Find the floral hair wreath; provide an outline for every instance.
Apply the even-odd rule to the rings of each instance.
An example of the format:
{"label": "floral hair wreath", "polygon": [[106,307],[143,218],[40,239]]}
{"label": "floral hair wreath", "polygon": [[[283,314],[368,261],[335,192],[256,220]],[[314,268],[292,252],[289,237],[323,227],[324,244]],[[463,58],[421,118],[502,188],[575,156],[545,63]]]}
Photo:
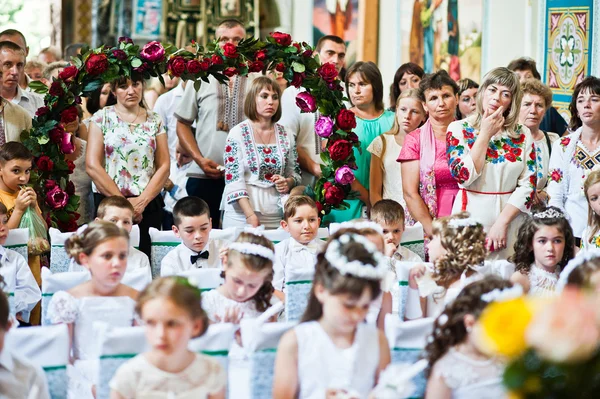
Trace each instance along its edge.
{"label": "floral hair wreath", "polygon": [[383,235],[383,228],[378,224],[372,221],[368,220],[362,221],[351,221],[343,222],[339,224],[339,229],[348,228],[352,228],[360,230],[363,229],[371,229]]}
{"label": "floral hair wreath", "polygon": [[548,219],[565,218],[565,215],[560,211],[555,209],[549,208],[541,212],[537,213],[533,213],[532,216],[535,219]]}
{"label": "floral hair wreath", "polygon": [[[374,280],[381,280],[386,277],[388,270],[388,266],[383,255],[380,253],[372,242],[362,236],[352,233],[348,233],[342,235],[336,240],[330,242],[325,253],[325,259],[336,269],[343,275],[351,275],[356,277]],[[374,258],[376,264],[366,264],[358,260],[350,261],[341,251],[342,244],[348,244],[351,240],[361,244]]]}
{"label": "floral hair wreath", "polygon": [[198,295],[199,296],[201,296],[200,282],[198,279],[194,277],[189,277],[177,276],[175,277],[177,285],[185,286],[194,289]]}
{"label": "floral hair wreath", "polygon": [[561,273],[558,281],[556,287],[556,292],[562,292],[566,286],[570,275],[573,270],[578,267],[587,262],[600,257],[600,249],[592,248],[581,252],[574,258],[570,260],[564,269]]}
{"label": "floral hair wreath", "polygon": [[478,222],[474,219],[470,217],[466,218],[458,218],[450,219],[447,223],[448,226],[455,229],[463,227],[468,227],[480,225],[482,224]]}
{"label": "floral hair wreath", "polygon": [[230,250],[234,250],[241,253],[246,254],[258,256],[269,260],[273,262],[275,258],[274,252],[270,249],[258,244],[249,243],[245,242],[241,243],[240,242],[236,242],[229,245],[228,248]]}

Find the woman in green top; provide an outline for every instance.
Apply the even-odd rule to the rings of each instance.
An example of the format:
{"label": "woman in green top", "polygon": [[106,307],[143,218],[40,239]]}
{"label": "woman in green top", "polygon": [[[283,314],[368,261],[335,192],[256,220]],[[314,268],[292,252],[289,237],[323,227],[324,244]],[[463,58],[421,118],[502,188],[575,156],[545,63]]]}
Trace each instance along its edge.
{"label": "woman in green top", "polygon": [[360,142],[361,153],[355,147],[354,152],[358,169],[355,172],[356,179],[352,184],[352,189],[360,193],[360,199],[346,200],[350,205],[349,209],[341,211],[335,210],[325,217],[325,221],[332,222],[343,222],[362,217],[362,209],[366,206],[368,210],[371,205],[369,201],[369,180],[371,155],[367,148],[375,137],[391,129],[396,115],[392,112],[384,110],[383,97],[383,85],[381,73],[374,62],[356,62],[347,71],[345,83],[348,97],[352,105],[350,109],[356,116],[357,125],[354,131]]}

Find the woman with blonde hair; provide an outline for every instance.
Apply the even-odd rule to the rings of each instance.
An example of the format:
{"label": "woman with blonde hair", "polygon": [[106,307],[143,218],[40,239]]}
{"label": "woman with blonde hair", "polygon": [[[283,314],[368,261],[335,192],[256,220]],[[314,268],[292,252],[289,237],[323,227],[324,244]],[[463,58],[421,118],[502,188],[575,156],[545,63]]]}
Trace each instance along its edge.
{"label": "woman with blonde hair", "polygon": [[518,76],[506,68],[495,68],[485,75],[477,96],[477,112],[466,119],[451,123],[448,128],[447,145],[448,164],[452,174],[459,184],[460,192],[453,206],[453,213],[468,211],[472,217],[483,225],[487,234],[487,248],[499,258],[504,259],[512,254],[520,219],[521,213],[528,213],[536,193],[537,175],[536,154],[532,136],[528,128],[518,123],[522,93]]}
{"label": "woman with blonde hair", "polygon": [[427,117],[421,101],[419,90],[414,88],[403,91],[397,99],[396,115],[392,128],[388,131],[374,139],[367,149],[371,153],[370,170],[370,187],[369,191],[370,203],[374,204],[383,199],[393,199],[403,206],[406,216],[405,221],[414,224],[413,220],[408,213],[402,190],[402,179],[401,170],[396,161],[402,148],[406,135],[419,127]]}

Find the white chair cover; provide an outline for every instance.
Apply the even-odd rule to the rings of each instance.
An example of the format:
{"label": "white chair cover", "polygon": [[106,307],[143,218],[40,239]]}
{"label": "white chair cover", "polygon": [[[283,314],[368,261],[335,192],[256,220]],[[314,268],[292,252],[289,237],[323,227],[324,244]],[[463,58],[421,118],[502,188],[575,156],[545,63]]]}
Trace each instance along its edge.
{"label": "white chair cover", "polygon": [[422,258],[420,259],[425,259],[424,234],[423,227],[421,223],[417,223],[412,226],[407,226],[402,236],[401,245],[414,252]]}
{"label": "white chair cover", "polygon": [[63,233],[59,230],[51,227],[49,233],[51,245],[50,262],[50,270],[54,273],[60,273],[68,271],[70,259],[64,248],[65,241],[74,233],[72,232]]}
{"label": "white chair cover", "polygon": [[148,285],[152,282],[151,276],[148,272],[148,268],[136,268],[138,269],[127,270],[124,275],[122,279],[122,284],[126,285],[138,291],[141,291]]}
{"label": "white chair cover", "polygon": [[290,237],[290,234],[281,228],[277,228],[279,229],[271,230],[265,230],[260,233],[266,238],[273,242],[273,244],[276,244]]}
{"label": "white chair cover", "polygon": [[14,292],[16,288],[15,285],[16,276],[14,275],[15,270],[9,269],[7,268],[0,273],[3,278],[5,284],[2,291],[5,293],[8,298],[9,306],[9,314],[16,317],[16,311],[15,307],[16,303],[16,299],[14,295]]}
{"label": "white chair cover", "polygon": [[43,369],[47,378],[49,387],[50,395],[52,399],[63,399],[67,397],[67,390],[68,382],[66,369],[69,362],[69,354],[70,348],[68,328],[64,323],[60,325],[39,327],[19,328],[14,328],[10,330],[6,336],[5,344],[5,348],[18,348],[18,353],[36,365]]}
{"label": "white chair cover", "polygon": [[162,259],[166,256],[166,254],[181,243],[181,239],[176,237],[172,230],[160,231],[155,228],[150,228],[149,233],[151,241],[151,256],[150,261],[153,279],[160,276],[160,267]]}
{"label": "white chair cover", "polygon": [[[431,334],[434,320],[434,318],[428,318],[409,321],[404,322],[392,315],[387,315],[385,322],[385,332],[391,351],[391,363],[407,363],[411,364],[415,363],[422,357],[424,349],[426,345],[427,337]],[[425,392],[426,384],[424,373],[421,373],[412,379],[416,389],[411,397],[423,397]]]}
{"label": "white chair cover", "polygon": [[419,264],[430,265],[430,263],[420,262],[395,262],[397,278],[397,283],[399,287],[399,294],[398,298],[394,298],[394,300],[398,300],[398,315],[400,320],[405,320],[409,314],[410,315],[421,314],[422,312],[418,298],[409,297],[409,286],[408,284],[410,269]]}
{"label": "white chair cover", "polygon": [[93,324],[96,329],[99,345],[99,361],[98,384],[96,388],[97,394],[97,399],[110,399],[110,389],[109,384],[114,375],[119,367],[128,360],[148,349],[143,327],[111,327],[106,323],[98,322]]}
{"label": "white chair cover", "polygon": [[330,234],[329,233],[329,229],[325,227],[318,229],[317,237],[318,239],[327,240]]}
{"label": "white chair cover", "polygon": [[298,322],[301,318],[306,308],[314,277],[315,271],[313,267],[309,268],[296,270],[290,270],[286,272],[285,291],[286,298],[285,303],[285,317],[286,321],[291,321]]}
{"label": "white chair cover", "polygon": [[239,229],[234,227],[224,229],[211,229],[209,237],[213,240],[222,240],[232,242],[236,240],[239,233]]}
{"label": "white chair cover", "polygon": [[130,246],[137,248],[135,249],[139,249],[140,234],[139,225],[135,224],[134,224],[130,233]]}
{"label": "white chair cover", "polygon": [[25,228],[20,228],[16,229],[9,229],[8,234],[4,247],[11,249],[23,256],[25,260],[28,260],[28,249],[27,245],[29,240],[29,229]]}
{"label": "white chair cover", "polygon": [[56,273],[54,274],[46,268],[42,268],[41,272],[42,278],[42,325],[49,325],[51,324],[47,317],[47,313],[48,305],[55,292],[62,291],[66,291],[90,279],[90,275],[88,271],[78,272],[72,272]]}
{"label": "white chair cover", "polygon": [[218,287],[223,283],[223,279],[221,276],[222,269],[218,268],[207,268],[205,269],[202,268],[198,269],[194,269],[181,272],[179,276],[195,279],[198,286],[202,292],[209,291]]}

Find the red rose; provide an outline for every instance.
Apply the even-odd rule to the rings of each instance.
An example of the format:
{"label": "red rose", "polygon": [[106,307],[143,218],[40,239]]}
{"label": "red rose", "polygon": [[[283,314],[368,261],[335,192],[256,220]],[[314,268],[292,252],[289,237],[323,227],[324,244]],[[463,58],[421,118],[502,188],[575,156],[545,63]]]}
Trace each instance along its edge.
{"label": "red rose", "polygon": [[338,72],[334,64],[332,63],[325,63],[319,67],[317,71],[318,73],[326,82],[330,83],[334,81],[337,77],[338,76]]}
{"label": "red rose", "polygon": [[516,161],[516,157],[513,153],[509,152],[508,152],[504,154],[505,158],[505,159],[511,162],[515,162]]}
{"label": "red rose", "polygon": [[106,71],[109,67],[109,63],[107,58],[105,54],[101,53],[102,54],[94,54],[90,55],[86,62],[86,70],[88,74],[93,76],[100,75]]}
{"label": "red rose", "polygon": [[182,75],[185,71],[186,66],[186,62],[184,58],[179,56],[175,56],[177,57],[170,58],[168,62],[167,63],[167,68],[171,75],[174,76],[178,77]]}
{"label": "red rose", "polygon": [[229,58],[236,58],[238,57],[237,46],[232,43],[225,43],[222,48],[224,56],[225,56]]}
{"label": "red rose", "polygon": [[291,85],[297,88],[301,87],[302,84],[305,78],[305,73],[294,73],[293,76],[291,83]]}
{"label": "red rose", "polygon": [[44,184],[45,189],[48,191],[52,189],[57,185],[55,180],[46,180]]}
{"label": "red rose", "polygon": [[152,68],[150,66],[147,62],[143,62],[141,66],[132,69],[136,72],[142,74],[146,71]]}
{"label": "red rose", "polygon": [[224,75],[228,77],[231,77],[237,74],[238,72],[238,70],[234,67],[227,67],[223,72]]}
{"label": "red rose", "polygon": [[49,131],[49,137],[52,142],[56,143],[60,143],[62,140],[63,135],[65,132],[64,128],[59,124],[54,128]]}
{"label": "red rose", "polygon": [[211,64],[211,60],[208,58],[204,58],[202,62],[200,62],[200,67],[202,71],[208,71],[208,68],[209,70]]}
{"label": "red rose", "polygon": [[127,37],[119,37],[118,39],[118,43],[133,44],[133,40],[131,38]]}
{"label": "red rose", "polygon": [[355,143],[357,143],[359,141],[358,137],[354,132],[350,132],[349,134],[348,132],[347,138],[350,142]]}
{"label": "red rose", "polygon": [[285,72],[286,67],[284,63],[282,61],[275,66],[275,70],[278,72]]}
{"label": "red rose", "polygon": [[189,73],[194,74],[196,74],[203,70],[202,69],[201,63],[197,60],[195,59],[191,59],[193,60],[188,61],[186,67]]}
{"label": "red rose", "polygon": [[48,156],[44,155],[37,160],[36,165],[39,171],[50,171],[53,169],[54,163]]}
{"label": "red rose", "polygon": [[75,66],[69,66],[65,68],[59,73],[58,78],[61,79],[66,82],[72,82],[77,76],[78,72],[78,68]]}
{"label": "red rose", "polygon": [[72,174],[75,169],[75,164],[70,160],[66,160],[66,161],[68,168],[68,174]]}
{"label": "red rose", "polygon": [[261,61],[254,61],[253,63],[252,61],[248,67],[249,69],[249,72],[260,72],[264,67],[264,63]]}
{"label": "red rose", "polygon": [[117,59],[122,61],[127,59],[127,54],[125,51],[118,49],[114,50],[112,50],[112,55]]}
{"label": "red rose", "polygon": [[256,52],[254,56],[255,60],[259,61],[263,61],[266,60],[267,56],[266,51],[264,50],[260,50]]}
{"label": "red rose", "polygon": [[333,205],[337,205],[341,203],[344,199],[345,198],[345,194],[343,189],[336,185],[330,185],[325,191],[325,202],[328,204]]}
{"label": "red rose", "polygon": [[211,58],[212,63],[216,65],[220,65],[223,64],[223,59],[217,54],[213,54]]}
{"label": "red rose", "polygon": [[45,106],[41,106],[43,107],[38,108],[35,115],[39,117],[45,115],[50,111],[49,107]]}
{"label": "red rose", "polygon": [[65,190],[68,195],[71,196],[75,195],[75,186],[73,182],[71,181],[69,181],[66,186],[66,190]]}
{"label": "red rose", "polygon": [[318,210],[318,213],[321,214],[323,210],[323,205],[318,201],[316,201],[316,206]]}
{"label": "red rose", "polygon": [[335,161],[340,161],[344,160],[351,154],[352,148],[352,143],[346,140],[341,139],[336,141],[329,147],[329,151],[331,159]]}
{"label": "red rose", "polygon": [[309,58],[313,56],[313,51],[309,49],[308,49],[306,50],[302,53],[302,57]]}
{"label": "red rose", "polygon": [[62,123],[66,124],[70,123],[74,121],[79,117],[77,107],[73,106],[70,107],[62,111],[61,115],[60,115]]}
{"label": "red rose", "polygon": [[62,85],[62,81],[56,80],[52,82],[52,83],[49,90],[49,94],[56,97],[60,97],[64,94],[64,90]]}
{"label": "red rose", "polygon": [[72,219],[67,222],[61,222],[59,219],[58,223],[58,227],[61,232],[69,232],[76,231],[78,227],[78,226],[75,219]]}
{"label": "red rose", "polygon": [[281,46],[286,47],[292,44],[292,39],[290,35],[285,33],[279,32],[273,32],[269,34],[274,40],[275,38],[275,42]]}
{"label": "red rose", "polygon": [[336,120],[338,127],[343,130],[348,132],[352,130],[352,129],[356,127],[356,119],[354,113],[346,109],[342,109],[338,114]]}

